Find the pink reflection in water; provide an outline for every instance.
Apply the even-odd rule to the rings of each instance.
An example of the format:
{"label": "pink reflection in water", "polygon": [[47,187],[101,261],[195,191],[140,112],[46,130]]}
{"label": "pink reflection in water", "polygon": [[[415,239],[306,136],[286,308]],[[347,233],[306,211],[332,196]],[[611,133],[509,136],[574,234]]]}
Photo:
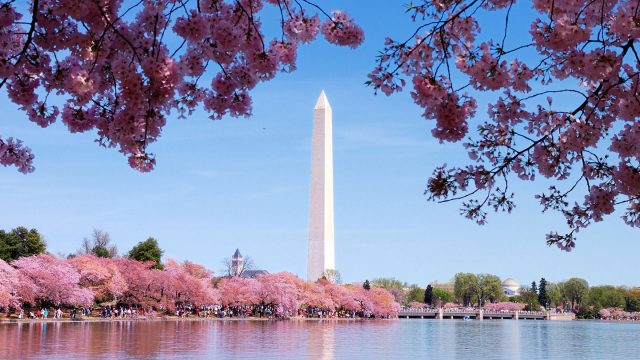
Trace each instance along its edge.
{"label": "pink reflection in water", "polygon": [[260,358],[266,355],[284,354],[288,358],[326,359],[330,360],[334,358],[334,342],[336,327],[344,327],[347,323],[334,321],[226,321],[214,320],[192,321],[169,320],[165,321],[53,322],[28,322],[0,324],[0,359],[47,358],[83,359],[88,358],[183,358],[187,356],[191,358],[231,357]]}

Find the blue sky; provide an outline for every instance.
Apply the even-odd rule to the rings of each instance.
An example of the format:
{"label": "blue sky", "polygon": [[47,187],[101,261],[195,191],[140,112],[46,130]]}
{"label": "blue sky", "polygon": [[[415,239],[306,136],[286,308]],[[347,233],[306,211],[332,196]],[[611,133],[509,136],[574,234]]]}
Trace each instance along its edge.
{"label": "blue sky", "polygon": [[[640,246],[637,230],[627,227],[617,215],[580,233],[576,250],[569,254],[546,246],[544,236],[550,230],[563,230],[563,220],[556,214],[543,214],[533,197],[544,185],[520,182],[515,186],[517,207],[511,215],[490,214],[489,224],[480,227],[458,215],[459,204],[432,204],[422,195],[427,178],[439,163],[467,164],[466,156],[460,144],[439,145],[429,134],[433,124],[424,120],[406,92],[391,97],[374,96],[372,90],[363,85],[386,36],[403,37],[413,30],[400,1],[374,0],[364,7],[360,1],[319,1],[322,7],[347,9],[365,30],[366,42],[356,50],[331,46],[322,39],[300,50],[297,71],[258,86],[253,93],[254,110],[251,118],[211,120],[201,111],[184,120],[170,118],[159,142],[152,146],[158,160],[156,171],[144,175],[133,170],[118,152],[97,147],[94,133],[69,134],[60,122],[41,130],[7,100],[4,89],[0,98],[3,114],[1,135],[22,138],[36,153],[36,172],[24,176],[12,168],[0,168],[0,228],[8,229],[21,225],[38,228],[45,237],[52,253],[73,253],[94,227],[108,231],[122,253],[149,236],[155,236],[168,257],[199,262],[219,272],[222,260],[237,248],[254,259],[257,266],[273,272],[287,270],[305,277],[309,192],[312,109],[321,90],[325,89],[334,111],[336,264],[346,282],[381,277],[394,277],[423,286],[430,281],[447,281],[457,272],[491,273],[527,283],[543,276],[554,282],[578,275],[595,284],[640,285],[636,264]],[[531,15],[526,4],[515,9],[515,19]],[[486,115],[486,106],[479,107],[478,120]]]}

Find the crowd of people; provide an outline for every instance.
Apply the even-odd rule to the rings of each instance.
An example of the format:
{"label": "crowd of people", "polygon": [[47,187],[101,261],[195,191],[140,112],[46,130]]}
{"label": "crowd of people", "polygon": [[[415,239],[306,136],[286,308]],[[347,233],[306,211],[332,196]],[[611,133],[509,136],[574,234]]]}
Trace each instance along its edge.
{"label": "crowd of people", "polygon": [[628,312],[621,309],[613,308],[609,308],[607,309],[601,309],[598,313],[600,319],[604,320],[627,321],[640,321],[640,312]]}
{"label": "crowd of people", "polygon": [[[142,262],[127,258],[102,258],[87,254],[65,259],[58,258],[49,254],[41,254],[17,259],[9,264],[0,259],[0,311],[5,311],[12,316],[17,312],[47,305],[69,309],[68,318],[88,316],[82,312],[88,309],[94,312],[93,316],[105,318],[140,317],[150,309],[172,316],[186,317],[194,315],[200,317],[200,308],[214,306],[218,307],[203,310],[205,317],[245,317],[252,316],[286,318],[299,316],[312,317],[347,317],[380,318],[395,317],[400,307],[393,295],[386,289],[379,287],[364,288],[355,284],[339,285],[324,279],[316,281],[306,281],[289,272],[260,275],[254,278],[234,277],[214,277],[212,272],[201,265],[167,259],[162,265],[164,269],[157,269],[152,262]],[[34,309],[33,317],[42,317],[42,309],[39,316]]]}
{"label": "crowd of people", "polygon": [[107,306],[101,307],[98,311],[98,316],[102,318],[128,318],[130,319],[141,318],[156,317],[156,312],[151,308],[146,309],[144,308],[139,308],[119,306]]}

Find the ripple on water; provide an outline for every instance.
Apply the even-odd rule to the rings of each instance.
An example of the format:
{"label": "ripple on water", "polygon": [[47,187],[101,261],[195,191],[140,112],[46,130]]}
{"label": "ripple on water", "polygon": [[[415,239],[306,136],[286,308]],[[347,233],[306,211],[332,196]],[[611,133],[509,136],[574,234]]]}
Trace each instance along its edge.
{"label": "ripple on water", "polygon": [[510,320],[460,321],[453,320],[415,320],[366,321],[225,321],[215,320],[193,321],[130,321],[98,322],[0,323],[0,359],[42,358],[71,360],[91,358],[102,359],[200,359],[397,359],[403,358],[426,359],[554,359],[561,360],[640,359],[640,323],[619,323],[588,321],[570,321],[566,322]]}

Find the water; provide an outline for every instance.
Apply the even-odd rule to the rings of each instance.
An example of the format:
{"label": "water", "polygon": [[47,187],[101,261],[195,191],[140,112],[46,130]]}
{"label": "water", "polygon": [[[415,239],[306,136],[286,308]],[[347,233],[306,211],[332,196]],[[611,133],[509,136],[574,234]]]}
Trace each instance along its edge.
{"label": "water", "polygon": [[411,320],[371,321],[222,321],[216,320],[194,321],[116,321],[112,322],[14,323],[0,324],[0,359],[40,358],[45,359],[121,359],[125,358],[144,359],[378,359],[577,359],[640,359],[640,323],[617,323],[581,321],[555,322],[551,321],[497,320],[493,321]]}

